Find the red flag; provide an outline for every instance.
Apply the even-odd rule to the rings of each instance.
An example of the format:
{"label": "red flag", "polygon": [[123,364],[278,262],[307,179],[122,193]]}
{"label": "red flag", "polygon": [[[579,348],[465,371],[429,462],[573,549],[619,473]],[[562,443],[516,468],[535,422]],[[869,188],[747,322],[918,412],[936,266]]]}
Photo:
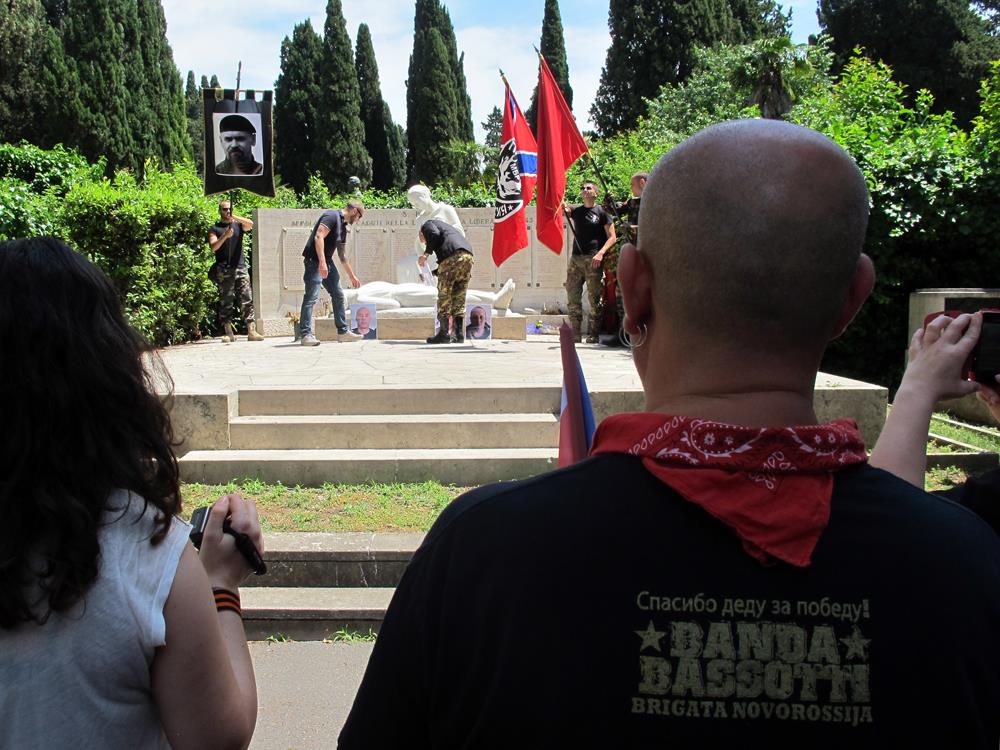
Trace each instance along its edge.
{"label": "red flag", "polygon": [[559,446],[558,463],[559,467],[569,466],[588,457],[591,447],[595,430],[595,422],[587,386],[575,348],[573,331],[565,321],[560,328],[560,345],[563,370],[563,383],[559,423]]}
{"label": "red flag", "polygon": [[518,251],[528,246],[525,205],[531,200],[535,186],[537,171],[537,148],[535,139],[505,79],[505,95],[500,155],[496,186],[497,197],[492,246],[493,261],[497,267]]}
{"label": "red flag", "polygon": [[569,107],[544,58],[539,54],[540,66],[539,72],[537,137],[538,145],[538,177],[536,231],[539,240],[556,253],[561,253],[564,242],[564,227],[561,206],[565,193],[567,168],[589,149],[577,126]]}

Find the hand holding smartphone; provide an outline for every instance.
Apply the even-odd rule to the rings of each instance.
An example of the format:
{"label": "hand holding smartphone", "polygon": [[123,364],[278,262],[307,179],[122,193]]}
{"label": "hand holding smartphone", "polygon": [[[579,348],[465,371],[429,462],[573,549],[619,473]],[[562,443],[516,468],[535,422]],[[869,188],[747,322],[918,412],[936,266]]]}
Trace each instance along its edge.
{"label": "hand holding smartphone", "polygon": [[[256,575],[264,575],[267,571],[267,567],[258,549],[249,536],[233,529],[228,517],[223,520],[223,531],[233,536],[237,548]],[[204,534],[212,507],[206,506],[195,510],[191,517],[192,530],[190,534],[190,538],[195,548],[200,550]]]}

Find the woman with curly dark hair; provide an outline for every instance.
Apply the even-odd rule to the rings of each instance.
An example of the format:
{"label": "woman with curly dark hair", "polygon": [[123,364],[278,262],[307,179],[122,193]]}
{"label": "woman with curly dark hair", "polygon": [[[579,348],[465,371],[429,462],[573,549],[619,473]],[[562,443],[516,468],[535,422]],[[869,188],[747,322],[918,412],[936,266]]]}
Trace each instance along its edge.
{"label": "woman with curly dark hair", "polygon": [[53,237],[0,243],[0,747],[246,747],[256,721],[256,689],[238,606],[238,586],[250,570],[221,524],[225,517],[262,547],[255,507],[236,494],[219,499],[210,515],[200,557],[188,541],[190,527],[175,516],[182,507],[169,419],[145,363],[150,348],[126,322],[114,286],[91,262]]}

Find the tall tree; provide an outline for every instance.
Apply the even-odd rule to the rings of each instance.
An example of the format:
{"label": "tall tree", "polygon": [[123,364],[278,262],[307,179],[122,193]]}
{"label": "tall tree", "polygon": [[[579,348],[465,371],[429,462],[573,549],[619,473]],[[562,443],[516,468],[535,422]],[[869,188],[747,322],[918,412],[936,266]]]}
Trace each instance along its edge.
{"label": "tall tree", "polygon": [[503,117],[502,109],[495,105],[487,117],[481,124],[485,134],[484,145],[490,149],[499,149],[501,144]]}
{"label": "tall tree", "polygon": [[281,71],[276,83],[274,117],[275,143],[274,149],[276,168],[283,181],[299,192],[305,191],[310,173],[319,169],[317,162],[317,146],[326,129],[320,113],[321,88],[320,83],[320,72],[323,65],[323,42],[308,19],[294,27],[291,38],[287,37],[282,42],[280,55]]}
{"label": "tall tree", "polygon": [[733,41],[742,43],[764,38],[782,37],[788,35],[791,21],[791,11],[785,13],[775,0],[730,0],[730,6],[735,20],[738,26],[737,36]]}
{"label": "tall tree", "polygon": [[[413,54],[411,58],[408,86],[407,168],[409,181],[433,184],[448,179],[448,145],[457,138],[456,127],[455,100],[449,94],[454,84],[453,72],[448,62],[448,50],[438,29],[432,27],[419,32],[420,48],[415,37]],[[419,65],[414,64],[419,56]]]}
{"label": "tall tree", "polygon": [[[552,71],[554,77],[568,104],[572,109],[573,91],[569,83],[568,62],[566,52],[563,28],[557,0],[546,0],[544,10],[541,37],[539,48]],[[536,84],[529,107],[525,115],[532,130],[537,131],[537,103],[538,89]]]}
{"label": "tall tree", "polygon": [[820,0],[818,12],[821,28],[833,37],[833,49],[841,65],[849,58],[855,47],[862,47],[865,55],[891,65],[896,79],[909,86],[911,97],[918,89],[927,88],[934,94],[937,110],[953,110],[959,123],[966,124],[978,113],[978,84],[988,73],[990,60],[1000,57],[1000,38],[989,33],[989,21],[972,8],[967,0]]}
{"label": "tall tree", "polygon": [[729,0],[690,0],[684,3],[671,0],[611,0],[609,14],[611,41],[591,115],[601,135],[610,135],[631,127],[646,110],[645,100],[656,96],[661,86],[685,81],[694,67],[694,47],[741,41],[744,37],[744,29],[734,16]]}
{"label": "tall tree", "polygon": [[172,51],[166,36],[166,22],[161,0],[138,0],[137,5],[139,38],[143,79],[140,86],[132,89],[134,96],[141,96],[144,100],[144,107],[150,113],[152,125],[152,144],[144,150],[144,157],[154,156],[162,164],[168,166],[189,156],[190,152],[184,93],[180,76],[173,59]]}
{"label": "tall tree", "polygon": [[367,24],[361,24],[358,30],[356,46],[356,65],[360,94],[361,115],[365,130],[365,145],[372,162],[372,186],[384,190],[402,186],[405,179],[405,163],[400,170],[401,152],[394,155],[391,151],[391,135],[395,127],[381,93],[378,68],[370,32]]}
{"label": "tall tree", "polygon": [[3,22],[0,26],[0,141],[14,142],[24,139],[42,146],[51,146],[60,141],[68,141],[64,127],[76,117],[76,89],[66,65],[58,32],[48,23],[45,6],[38,0],[7,0]]}
{"label": "tall tree", "polygon": [[196,86],[194,72],[188,70],[185,89],[185,110],[190,153],[199,172],[203,170],[204,158],[204,138],[203,109],[201,89]]}
{"label": "tall tree", "polygon": [[130,122],[130,97],[125,59],[125,30],[120,20],[129,17],[129,0],[69,0],[62,23],[65,58],[75,79],[80,102],[78,117],[70,124],[71,134],[69,142],[78,147],[83,155],[93,161],[105,156],[109,170],[124,167],[138,168],[135,143]]}
{"label": "tall tree", "polygon": [[463,165],[448,154],[453,141],[468,142],[473,139],[471,108],[464,72],[464,55],[459,56],[454,30],[449,15],[438,0],[417,0],[414,25],[414,42],[407,82],[407,172],[409,181],[435,182],[457,176],[450,173],[453,169],[460,169]]}
{"label": "tall tree", "polygon": [[336,191],[347,191],[350,177],[357,176],[364,185],[371,183],[371,160],[364,146],[364,127],[360,115],[360,95],[352,45],[347,31],[340,0],[328,0],[323,45],[323,57],[321,71],[320,115],[324,128],[316,153],[316,169],[328,187]]}

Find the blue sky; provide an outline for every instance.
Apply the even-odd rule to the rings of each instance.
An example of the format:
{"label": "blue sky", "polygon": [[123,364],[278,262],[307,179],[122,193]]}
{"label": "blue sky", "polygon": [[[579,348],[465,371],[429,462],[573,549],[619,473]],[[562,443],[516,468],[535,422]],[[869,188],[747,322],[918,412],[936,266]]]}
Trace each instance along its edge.
{"label": "blue sky", "polygon": [[[235,86],[238,60],[243,62],[242,88],[272,89],[280,70],[280,44],[298,22],[308,18],[321,35],[325,16],[326,0],[217,0],[209,4],[201,0],[162,0],[168,25],[167,36],[181,75],[192,69],[197,76],[217,74],[225,87]],[[506,0],[497,4],[470,0],[445,1],[453,21],[460,51],[465,52],[465,66],[477,138],[481,138],[481,123],[493,107],[503,103],[498,68],[503,68],[522,107],[527,107],[538,75],[532,45],[538,44],[545,0]],[[367,2],[344,0],[343,7],[349,34],[355,40],[359,23],[367,23],[372,33],[383,93],[397,122],[406,126],[405,82],[412,43],[414,0],[378,0]],[[560,5],[566,42],[571,84],[574,90],[574,113],[583,127],[589,127],[589,110],[595,95],[610,39],[607,30],[608,0],[564,0]],[[790,0],[782,4],[793,11],[793,41],[804,42],[810,33],[817,33],[816,0]]]}

